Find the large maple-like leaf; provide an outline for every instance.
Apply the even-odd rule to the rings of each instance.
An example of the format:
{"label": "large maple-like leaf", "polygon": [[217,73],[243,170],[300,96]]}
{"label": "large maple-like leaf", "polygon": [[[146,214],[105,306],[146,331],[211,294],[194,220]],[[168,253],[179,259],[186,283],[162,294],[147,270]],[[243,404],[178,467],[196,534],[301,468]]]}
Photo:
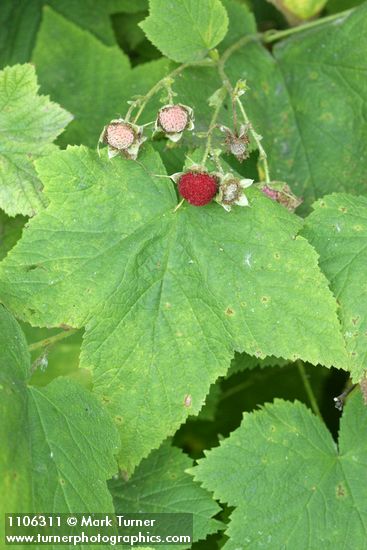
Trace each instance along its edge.
{"label": "large maple-like leaf", "polygon": [[[143,460],[129,480],[120,479],[111,481],[109,485],[114,501],[116,513],[123,513],[127,511],[132,514],[137,513],[153,514],[158,513],[193,514],[193,541],[205,538],[209,533],[213,533],[224,527],[224,524],[212,518],[220,512],[220,508],[210,493],[198,486],[185,471],[192,466],[192,461],[181,450],[171,446],[169,442],[164,442],[160,448],[153,451],[147,458]],[[168,549],[171,545],[166,545],[162,550]]]}
{"label": "large maple-like leaf", "polygon": [[[111,23],[110,15],[119,12],[135,13],[147,9],[147,0],[106,0],[100,3],[93,0],[85,0],[78,2],[71,0],[22,0],[2,0],[0,15],[0,67],[17,63],[24,63],[30,60],[41,22],[42,18],[42,10],[44,6],[50,6],[59,13],[82,28],[89,31],[107,45],[116,45],[116,40]],[[65,43],[69,40],[70,36],[65,36]],[[53,43],[49,42],[50,48]]]}
{"label": "large maple-like leaf", "polygon": [[53,99],[62,103],[75,117],[62,137],[62,144],[83,142],[91,147],[95,147],[104,124],[119,116],[127,104],[123,102],[122,93],[125,78],[130,74],[130,63],[128,57],[116,46],[106,46],[88,32],[80,28],[50,8],[46,7],[32,58],[37,68],[37,72],[42,90],[47,91]]}
{"label": "large maple-like leaf", "polygon": [[105,481],[116,472],[117,466],[114,455],[118,447],[118,434],[110,419],[92,394],[70,379],[58,378],[43,388],[28,385],[31,372],[30,357],[25,338],[18,324],[4,308],[0,305],[0,410],[1,414],[0,433],[2,448],[0,455],[0,481],[1,495],[0,508],[2,513],[21,512],[94,512],[98,510],[113,511],[112,501]]}
{"label": "large maple-like leaf", "polygon": [[310,241],[320,255],[320,266],[330,282],[331,287],[340,305],[339,314],[342,322],[343,332],[349,354],[350,369],[355,381],[359,381],[363,376],[367,368],[367,199],[363,197],[355,197],[345,194],[333,194],[322,199],[314,204],[314,211],[306,220],[305,227],[302,232]]}
{"label": "large maple-like leaf", "polygon": [[303,210],[307,210],[315,199],[334,191],[346,191],[359,194],[367,193],[366,176],[367,158],[365,144],[367,136],[365,120],[365,106],[367,98],[366,69],[366,58],[363,54],[367,45],[367,6],[365,4],[352,13],[341,15],[339,19],[304,31],[276,45],[271,55],[256,39],[251,40],[236,52],[227,62],[228,75],[234,83],[240,77],[246,79],[250,90],[245,100],[251,120],[264,138],[264,145],[268,153],[272,178],[287,181],[296,193],[304,198]]}
{"label": "large maple-like leaf", "polygon": [[[256,129],[263,137],[263,144],[268,155],[271,178],[288,182],[295,193],[305,199],[300,211],[308,211],[313,200],[336,190],[367,195],[366,176],[367,158],[364,144],[367,138],[364,112],[367,94],[365,57],[361,53],[366,48],[367,24],[367,6],[363,5],[347,17],[343,15],[339,19],[302,32],[276,45],[271,52],[261,44],[252,15],[244,6],[233,7],[230,2],[226,2],[229,19],[229,29],[225,39],[226,45],[233,46],[242,39],[242,46],[234,50],[227,60],[225,69],[233,85],[239,78],[247,80],[248,92],[242,98],[251,121]],[[206,99],[222,84],[214,68],[187,68],[176,81],[174,86],[181,102],[193,106],[196,113],[196,129],[206,132],[212,112]],[[220,123],[229,124],[229,109],[223,109],[219,117]]]}
{"label": "large maple-like leaf", "polygon": [[24,224],[27,219],[22,216],[17,216],[13,218],[8,216],[2,211],[0,211],[0,260],[4,258],[10,249],[14,246],[17,241],[21,236],[22,231]]}
{"label": "large maple-like leaf", "polygon": [[41,192],[42,187],[34,169],[33,161],[41,156],[48,154],[56,148],[52,143],[72,117],[58,105],[51,102],[49,98],[38,94],[38,87],[34,67],[26,64],[9,67],[0,72],[0,130],[1,134],[0,147],[0,205],[11,217],[17,214],[32,215],[44,207],[46,201]]}
{"label": "large maple-like leaf", "polygon": [[219,0],[202,0],[198,2],[194,0],[178,0],[171,4],[161,0],[150,0],[149,6],[150,10],[149,16],[140,25],[150,41],[165,55],[176,62],[191,62],[201,59],[224,38],[227,31],[228,21],[226,11]]}
{"label": "large maple-like leaf", "polygon": [[367,442],[363,435],[367,428],[367,410],[362,400],[362,395],[358,393],[350,398],[342,417],[338,448],[325,425],[302,404],[278,400],[259,411],[245,414],[241,426],[216,448],[209,452],[191,472],[204,488],[213,491],[216,498],[235,507],[227,533],[229,540],[224,546],[225,550],[267,548],[271,549],[290,548],[300,550],[366,548],[366,537],[367,533],[365,475],[367,455]]}
{"label": "large maple-like leaf", "polygon": [[0,269],[0,297],[13,311],[34,325],[56,326],[62,324],[87,327],[81,357],[81,366],[93,370],[94,388],[119,426],[122,440],[122,464],[129,470],[168,434],[173,432],[188,415],[199,411],[211,383],[228,368],[234,349],[259,356],[273,355],[291,359],[301,358],[314,363],[345,365],[346,355],[336,312],[336,303],[317,264],[317,254],[304,238],[296,236],[302,221],[254,189],[249,192],[251,208],[236,208],[230,214],[215,203],[201,209],[185,204],[175,213],[177,198],[172,182],[166,177],[158,154],[148,149],[138,162],[117,158],[109,162],[83,147],[71,147],[36,163],[50,206],[30,222],[21,240],[2,263]]}

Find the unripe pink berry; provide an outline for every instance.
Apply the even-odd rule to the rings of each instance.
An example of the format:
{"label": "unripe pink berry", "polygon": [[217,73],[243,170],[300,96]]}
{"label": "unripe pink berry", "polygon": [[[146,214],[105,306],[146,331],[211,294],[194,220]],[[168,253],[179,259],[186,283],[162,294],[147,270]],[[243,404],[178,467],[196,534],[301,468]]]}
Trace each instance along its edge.
{"label": "unripe pink berry", "polygon": [[165,107],[160,110],[158,116],[158,122],[161,127],[165,132],[170,133],[174,133],[183,132],[188,124],[189,120],[189,115],[186,109],[180,105],[173,105],[171,106]]}
{"label": "unripe pink berry", "polygon": [[107,127],[105,133],[104,139],[107,144],[116,149],[121,150],[125,150],[129,148],[134,142],[136,137],[134,131],[128,123],[116,122],[111,122]]}

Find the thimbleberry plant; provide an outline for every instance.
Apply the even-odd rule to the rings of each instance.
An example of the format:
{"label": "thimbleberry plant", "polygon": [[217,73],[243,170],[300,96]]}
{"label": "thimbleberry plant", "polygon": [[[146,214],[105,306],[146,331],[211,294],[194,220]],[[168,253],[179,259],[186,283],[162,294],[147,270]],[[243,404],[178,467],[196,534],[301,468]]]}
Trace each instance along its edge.
{"label": "thimbleberry plant", "polygon": [[182,548],[272,549],[366,548],[365,512],[367,320],[367,207],[365,139],[367,8],[363,4],[341,13],[324,2],[275,3],[286,19],[268,7],[232,0],[105,2],[89,1],[88,8],[62,0],[26,8],[20,0],[4,3],[0,44],[0,281],[1,503],[3,513],[192,514],[193,536]]}

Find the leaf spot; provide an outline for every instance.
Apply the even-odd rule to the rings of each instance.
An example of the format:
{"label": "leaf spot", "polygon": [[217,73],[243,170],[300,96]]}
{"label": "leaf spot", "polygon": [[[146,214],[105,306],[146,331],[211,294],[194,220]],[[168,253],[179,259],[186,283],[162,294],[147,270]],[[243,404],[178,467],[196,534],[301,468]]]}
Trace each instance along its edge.
{"label": "leaf spot", "polygon": [[184,406],[188,408],[191,407],[192,403],[192,396],[189,394],[185,396],[184,401]]}
{"label": "leaf spot", "polygon": [[32,271],[40,267],[38,264],[30,264],[32,265],[25,266],[25,271],[27,272]]}
{"label": "leaf spot", "polygon": [[347,496],[347,492],[345,486],[341,483],[339,483],[336,488],[336,497],[338,498],[342,498],[346,496]]}
{"label": "leaf spot", "polygon": [[252,255],[251,253],[246,253],[245,256],[244,261],[245,265],[247,265],[250,269],[252,266],[252,261],[251,263]]}
{"label": "leaf spot", "polygon": [[231,307],[228,306],[225,312],[226,315],[229,316],[233,316],[235,312],[234,311]]}

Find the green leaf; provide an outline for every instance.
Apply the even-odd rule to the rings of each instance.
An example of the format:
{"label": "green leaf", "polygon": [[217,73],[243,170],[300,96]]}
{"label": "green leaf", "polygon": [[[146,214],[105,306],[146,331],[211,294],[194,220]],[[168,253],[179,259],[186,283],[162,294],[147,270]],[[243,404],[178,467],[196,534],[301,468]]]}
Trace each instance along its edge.
{"label": "green leaf", "polygon": [[314,211],[307,219],[303,233],[316,249],[320,256],[320,267],[330,282],[330,286],[340,305],[339,314],[349,356],[349,368],[355,381],[359,381],[363,376],[367,366],[367,250],[366,246],[367,232],[367,199],[363,197],[355,197],[345,194],[333,194],[318,201],[314,206]]}
{"label": "green leaf", "polygon": [[228,374],[231,375],[242,371],[251,370],[257,367],[264,368],[271,367],[284,366],[288,364],[288,361],[279,357],[269,356],[262,359],[245,353],[241,354],[235,354],[231,364]]}
{"label": "green leaf", "polygon": [[[88,389],[92,388],[89,371],[79,369],[79,359],[82,340],[82,331],[79,331],[72,335],[65,333],[65,339],[58,341],[52,345],[48,345],[37,347],[31,351],[32,373],[30,380],[30,385],[43,386],[48,384],[55,378],[61,376],[66,376],[80,383]],[[45,328],[33,327],[26,323],[21,323],[21,327],[30,346],[48,339],[61,333],[60,328],[49,329]]]}
{"label": "green leaf", "polygon": [[74,114],[75,120],[70,124],[60,140],[61,144],[82,142],[95,148],[104,125],[120,115],[125,106],[122,100],[124,81],[130,70],[129,61],[117,46],[111,47],[106,46],[89,33],[81,29],[49,8],[44,8],[44,15],[33,56],[42,89],[50,94],[51,98],[59,102]]}
{"label": "green leaf", "polygon": [[[114,12],[118,8],[118,4],[115,6],[108,0],[101,2],[93,0],[83,0],[80,2],[73,0],[44,0],[44,5],[49,6],[58,13],[83,29],[88,31],[105,44],[113,46],[116,42],[113,31],[110,18],[110,13]],[[66,34],[62,41],[67,41],[68,38]]]}
{"label": "green leaf", "polygon": [[150,0],[150,14],[140,25],[150,41],[166,56],[177,62],[193,62],[204,58],[209,51],[221,42],[227,32],[228,22],[226,11],[219,0],[177,0],[171,3],[164,0]]}
{"label": "green leaf", "polygon": [[15,319],[0,305],[0,391],[1,395],[0,404],[1,421],[0,426],[0,435],[2,443],[2,451],[0,455],[0,485],[2,497],[0,501],[0,511],[2,515],[6,512],[26,510],[32,498],[32,486],[30,482],[31,466],[31,458],[29,452],[29,442],[24,420],[27,413],[27,401],[25,381],[29,371],[29,355],[25,339]]}
{"label": "green leaf", "polygon": [[329,14],[335,14],[343,11],[360,5],[364,3],[364,0],[328,0],[326,7],[326,12]]}
{"label": "green leaf", "polygon": [[0,125],[2,138],[0,144],[0,206],[11,216],[18,214],[33,215],[45,206],[46,201],[41,192],[42,187],[34,169],[33,160],[46,155],[57,148],[51,144],[71,119],[70,115],[56,104],[49,101],[48,97],[38,95],[38,86],[34,69],[31,65],[16,65],[7,68],[0,72]]}
{"label": "green leaf", "polygon": [[221,0],[224,6],[228,16],[228,31],[218,48],[221,53],[239,40],[243,39],[245,35],[253,34],[257,32],[256,21],[254,15],[245,4],[239,4],[237,0]]}
{"label": "green leaf", "polygon": [[134,50],[143,42],[147,40],[142,30],[137,24],[144,19],[144,13],[139,12],[135,14],[127,14],[123,13],[117,14],[113,17],[113,25],[116,35],[118,43],[122,49],[132,57]]}
{"label": "green leaf", "polygon": [[133,13],[140,12],[148,9],[148,0],[133,0],[135,1],[127,0],[108,0],[108,5],[110,13],[119,13],[117,12]]}
{"label": "green leaf", "polygon": [[296,548],[302,550],[325,548],[330,549],[365,548],[367,531],[365,487],[363,482],[367,457],[367,441],[363,435],[367,428],[367,411],[359,392],[349,398],[342,417],[338,448],[323,423],[302,404],[278,400],[259,411],[245,414],[241,426],[216,448],[209,452],[191,472],[204,488],[214,492],[216,498],[235,507],[228,530],[229,541],[223,546],[225,550],[240,548]]}
{"label": "green leaf", "polygon": [[52,155],[37,165],[51,206],[31,220],[29,229],[0,266],[0,294],[4,302],[22,318],[34,325],[86,327],[80,366],[93,370],[94,388],[120,428],[122,447],[121,462],[128,471],[183,422],[187,416],[200,410],[211,383],[226,372],[234,350],[245,351],[256,356],[274,355],[294,359],[299,357],[314,363],[344,365],[345,353],[336,312],[336,304],[317,265],[317,256],[306,240],[295,236],[302,221],[254,189],[249,192],[251,208],[233,210],[230,214],[215,203],[199,209],[186,204],[174,213],[177,200],[173,185],[166,177],[150,176],[165,173],[159,156],[148,148],[137,163],[119,158],[108,161],[83,147],[72,147]]}
{"label": "green leaf", "polygon": [[196,541],[223,528],[223,524],[217,520],[211,519],[222,510],[208,492],[199,487],[185,471],[194,464],[180,449],[171,446],[169,442],[165,442],[159,449],[154,451],[139,465],[131,478],[127,482],[122,479],[110,482],[110,489],[113,496],[116,513],[123,513],[127,511],[131,513],[192,513],[194,529],[193,540]]}
{"label": "green leaf", "polygon": [[42,0],[12,0],[2,0],[0,12],[0,67],[2,68],[6,66],[29,61],[40,22],[41,18],[41,12]]}
{"label": "green leaf", "polygon": [[[165,77],[170,71],[172,63],[164,57],[153,61],[138,65],[132,69],[126,77],[124,81],[123,89],[121,91],[121,104],[124,110],[123,115],[128,107],[127,101],[137,96],[145,95],[156,83]],[[148,123],[156,119],[158,109],[162,107],[160,100],[162,94],[158,93],[149,102],[144,110],[138,123]]]}
{"label": "green leaf", "polygon": [[43,6],[49,5],[57,12],[84,29],[89,31],[107,45],[114,45],[116,41],[110,19],[110,14],[121,11],[132,12],[147,9],[147,0],[106,0],[100,3],[93,0],[84,0],[80,2],[72,0],[2,0],[0,14],[0,67],[29,61],[32,53],[41,21]]}
{"label": "green leaf", "polygon": [[116,472],[117,466],[113,455],[116,451],[116,431],[108,416],[89,392],[70,380],[60,377],[44,388],[26,385],[30,374],[30,359],[25,338],[17,322],[0,306],[0,387],[1,431],[2,451],[0,455],[1,512],[37,512],[41,510],[49,512],[74,512],[102,510],[112,511],[113,507],[105,480]]}
{"label": "green leaf", "polygon": [[17,216],[13,218],[8,217],[4,212],[0,210],[0,260],[4,258],[8,252],[16,243],[21,236],[23,227],[27,219],[21,216]]}
{"label": "green leaf", "polygon": [[367,4],[350,15],[298,34],[278,44],[273,50],[274,58],[262,47],[255,43],[247,44],[231,57],[226,68],[233,82],[240,76],[247,79],[250,90],[245,100],[249,115],[257,131],[264,136],[263,144],[268,153],[272,178],[288,182],[296,194],[304,197],[303,211],[307,210],[315,199],[336,190],[356,193],[367,192],[365,175],[367,164],[367,155],[365,146],[367,131],[363,118],[361,107],[367,96],[366,71],[366,57],[360,54],[367,46]]}
{"label": "green leaf", "polygon": [[[367,192],[365,177],[367,162],[367,154],[364,145],[367,139],[367,131],[361,114],[361,106],[367,95],[364,58],[360,53],[367,35],[367,4],[348,16],[298,34],[274,46],[273,55],[255,39],[251,24],[252,16],[243,6],[227,10],[230,17],[229,31],[224,41],[233,46],[239,39],[238,28],[242,25],[248,32],[249,40],[229,57],[225,69],[233,85],[240,78],[246,79],[249,90],[242,99],[255,129],[263,136],[263,144],[268,156],[272,179],[288,182],[294,192],[305,199],[300,211],[308,211],[315,199],[333,191],[338,190],[359,194]],[[195,126],[198,131],[206,131],[213,111],[207,105],[207,98],[221,85],[215,70],[208,68],[188,68],[176,82],[174,88],[179,94],[180,101],[193,107],[196,115]],[[223,108],[219,119],[220,123],[230,125],[230,110]],[[214,136],[219,146],[221,136]],[[242,170],[245,176],[247,167],[244,163]]]}

